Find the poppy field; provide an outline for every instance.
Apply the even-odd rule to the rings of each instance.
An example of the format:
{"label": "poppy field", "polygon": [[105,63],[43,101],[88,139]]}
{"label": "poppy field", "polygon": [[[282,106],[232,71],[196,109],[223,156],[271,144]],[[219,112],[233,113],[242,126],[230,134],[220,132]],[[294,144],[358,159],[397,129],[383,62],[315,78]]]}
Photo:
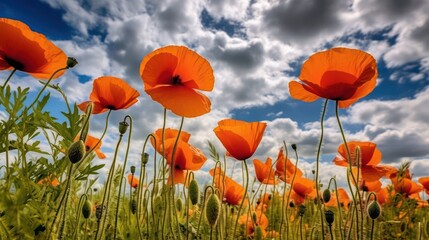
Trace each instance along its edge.
{"label": "poppy field", "polygon": [[[348,141],[338,110],[347,108],[374,91],[378,74],[377,63],[371,54],[358,49],[336,47],[315,53],[303,62],[298,79],[289,83],[289,94],[294,100],[311,103],[319,99],[324,100],[320,117],[320,138],[315,146],[315,168],[311,179],[300,167],[299,145],[282,142],[272,148],[278,149],[278,156],[262,161],[253,157],[269,126],[266,122],[250,122],[234,119],[219,119],[218,124],[209,129],[216,138],[211,140],[205,150],[192,145],[191,135],[183,124],[187,118],[202,118],[212,110],[210,99],[204,94],[214,89],[215,75],[209,61],[188,47],[171,45],[159,48],[142,57],[139,74],[144,92],[164,109],[163,125],[154,127],[154,131],[146,137],[143,145],[134,145],[131,140],[133,133],[133,115],[126,115],[118,125],[118,132],[111,132],[108,126],[112,111],[131,110],[141,94],[125,80],[114,76],[101,76],[93,80],[93,87],[87,101],[78,103],[71,102],[59,85],[53,81],[70,69],[79,67],[79,60],[67,55],[41,33],[32,31],[24,22],[0,17],[0,70],[8,72],[8,77],[0,82],[0,112],[5,116],[0,119],[0,239],[270,239],[429,239],[429,219],[428,202],[425,198],[429,192],[429,176],[413,181],[409,161],[397,168],[382,162],[382,153],[372,141]],[[343,141],[338,143],[338,152],[331,164],[343,167],[348,182],[339,184],[334,176],[327,182],[321,182],[319,169],[324,139],[324,123],[328,102],[334,102],[338,131]],[[30,75],[43,86],[35,96],[29,94],[30,88],[11,88],[16,72]],[[60,93],[66,112],[52,113],[47,110],[47,104],[52,101],[50,92]],[[104,132],[99,136],[91,136],[91,117],[98,114],[105,117]],[[211,177],[209,184],[198,182],[194,173],[201,170],[207,161],[214,161],[216,166],[208,171]],[[105,135],[117,136],[114,155],[107,157],[101,149]],[[134,167],[127,164],[130,148],[141,151],[141,162]],[[236,161],[241,168],[240,176],[231,176],[226,163],[227,159]],[[106,164],[94,165],[94,158],[111,162],[107,175],[100,180],[100,171]],[[166,127],[168,111],[181,121],[178,129]],[[41,140],[49,146],[49,151],[41,148]],[[251,163],[256,174],[248,172]],[[93,186],[101,181],[102,187],[97,189]],[[219,143],[222,149],[216,148],[214,142]]]}

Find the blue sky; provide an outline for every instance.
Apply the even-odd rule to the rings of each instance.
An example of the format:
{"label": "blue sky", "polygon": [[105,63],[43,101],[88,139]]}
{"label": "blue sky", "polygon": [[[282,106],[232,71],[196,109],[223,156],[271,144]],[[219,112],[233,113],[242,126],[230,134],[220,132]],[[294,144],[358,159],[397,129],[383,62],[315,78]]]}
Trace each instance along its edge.
{"label": "blue sky", "polygon": [[[373,141],[378,145],[384,155],[383,162],[397,165],[404,161],[411,161],[415,176],[429,175],[429,132],[429,115],[425,109],[429,103],[429,15],[429,3],[424,0],[358,0],[354,1],[332,0],[278,0],[256,1],[244,0],[230,1],[132,0],[125,1],[5,0],[0,3],[0,16],[20,20],[52,40],[70,56],[76,57],[80,64],[57,81],[64,89],[72,102],[79,103],[87,99],[91,90],[92,80],[103,75],[113,75],[125,79],[141,93],[139,103],[128,110],[113,113],[110,132],[115,133],[115,124],[127,114],[132,115],[136,124],[134,138],[135,148],[139,149],[146,135],[162,126],[161,120],[162,108],[145,94],[138,69],[140,62],[145,55],[156,48],[169,44],[184,45],[194,49],[209,60],[214,69],[216,79],[215,90],[207,95],[212,99],[212,112],[198,119],[186,119],[184,129],[192,134],[191,142],[207,152],[206,140],[210,140],[223,151],[212,130],[222,118],[235,118],[250,121],[267,121],[268,127],[265,136],[255,156],[263,160],[267,157],[275,158],[283,140],[298,144],[302,160],[301,167],[309,173],[314,167],[314,160],[319,132],[319,120],[322,102],[305,103],[289,98],[288,83],[299,75],[302,62],[315,52],[336,46],[344,46],[365,50],[377,59],[379,74],[378,85],[372,93],[349,108],[340,112],[350,140]],[[341,140],[334,117],[334,104],[330,103],[327,117],[323,160],[324,180],[333,175],[344,176],[330,163]],[[91,131],[96,137],[102,134],[104,115],[94,117]],[[117,135],[112,134],[104,140],[103,149],[111,158]],[[179,119],[170,114],[168,126],[177,128]],[[61,98],[52,98],[52,112],[59,112],[56,102]],[[130,161],[136,165],[139,159],[137,150]],[[36,84],[15,79],[13,84]],[[208,169],[214,165],[209,160],[203,169]],[[207,173],[198,173],[198,177],[207,179]],[[19,78],[29,78],[21,74]]]}

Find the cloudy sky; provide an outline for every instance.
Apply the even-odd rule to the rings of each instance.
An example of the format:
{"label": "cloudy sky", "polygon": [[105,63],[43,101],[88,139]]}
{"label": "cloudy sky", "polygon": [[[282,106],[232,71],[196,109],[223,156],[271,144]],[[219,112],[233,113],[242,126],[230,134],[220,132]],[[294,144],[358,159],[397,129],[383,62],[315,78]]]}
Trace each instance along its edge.
{"label": "cloudy sky", "polygon": [[[297,143],[300,156],[299,166],[311,177],[320,129],[319,121],[322,102],[305,103],[289,98],[288,82],[298,77],[304,59],[315,52],[336,46],[344,46],[365,50],[376,58],[379,71],[378,85],[372,93],[349,108],[339,111],[349,140],[376,142],[383,154],[383,162],[397,166],[404,161],[412,161],[411,167],[415,177],[429,174],[429,89],[429,2],[425,0],[261,0],[203,0],[199,1],[167,0],[121,0],[116,1],[88,0],[3,0],[0,4],[0,16],[20,20],[29,25],[33,30],[44,34],[68,54],[79,60],[79,65],[57,80],[71,101],[78,103],[87,100],[92,87],[92,80],[104,75],[111,75],[123,78],[141,93],[138,104],[129,109],[114,112],[110,120],[110,127],[102,148],[109,157],[102,162],[109,164],[113,156],[112,148],[116,143],[117,137],[116,125],[127,113],[133,117],[134,123],[132,154],[130,160],[132,164],[137,164],[144,139],[150,133],[162,126],[162,108],[143,91],[143,83],[139,75],[139,65],[144,56],[155,49],[167,45],[186,45],[208,59],[214,70],[216,80],[214,90],[207,94],[212,100],[212,112],[199,118],[185,120],[184,129],[192,134],[190,142],[198,146],[208,155],[207,141],[212,141],[222,154],[224,151],[212,130],[220,119],[232,118],[250,121],[265,121],[269,126],[255,156],[263,161],[268,157],[275,159],[283,141]],[[322,182],[333,176],[344,180],[345,168],[333,167],[331,163],[338,146],[342,142],[334,115],[334,102],[328,106],[321,170]],[[34,91],[40,86],[24,74],[17,74],[12,80],[11,85],[31,86]],[[101,136],[106,114],[93,117],[90,130],[92,135]],[[61,112],[61,97],[52,98],[50,109],[53,114]],[[166,126],[177,128],[180,119],[170,113]],[[213,168],[213,160],[208,160],[202,170]],[[230,164],[236,164],[235,178],[239,178],[239,164],[231,160]],[[207,179],[208,175],[204,170],[196,175],[201,179]],[[2,72],[0,78],[5,79],[8,73]]]}

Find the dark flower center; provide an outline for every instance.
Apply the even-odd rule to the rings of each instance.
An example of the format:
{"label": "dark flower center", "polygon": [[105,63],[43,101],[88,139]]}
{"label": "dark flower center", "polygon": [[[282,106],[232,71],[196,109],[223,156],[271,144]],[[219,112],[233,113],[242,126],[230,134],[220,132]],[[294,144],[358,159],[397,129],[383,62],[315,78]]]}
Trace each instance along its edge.
{"label": "dark flower center", "polygon": [[182,80],[181,79],[179,75],[176,75],[172,77],[172,84],[175,85],[180,85]]}
{"label": "dark flower center", "polygon": [[24,69],[24,65],[21,63],[17,61],[6,56],[4,57],[6,58],[4,58],[7,63],[14,68],[18,70],[22,70]]}

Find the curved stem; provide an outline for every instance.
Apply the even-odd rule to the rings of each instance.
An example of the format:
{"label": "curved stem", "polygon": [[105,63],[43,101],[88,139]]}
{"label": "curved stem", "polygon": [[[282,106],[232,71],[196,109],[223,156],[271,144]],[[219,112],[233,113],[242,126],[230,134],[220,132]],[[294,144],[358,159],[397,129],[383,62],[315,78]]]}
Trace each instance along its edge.
{"label": "curved stem", "polygon": [[125,116],[123,123],[124,121],[125,123],[127,118],[128,118],[130,123],[129,124],[130,129],[129,130],[127,146],[125,154],[123,166],[122,168],[120,181],[119,186],[119,190],[117,198],[117,202],[115,215],[114,230],[114,239],[116,239],[117,225],[118,219],[119,207],[121,192],[123,180],[123,177],[124,175],[127,162],[129,151],[132,135],[132,119],[129,115]]}
{"label": "curved stem", "polygon": [[18,69],[14,68],[4,83],[2,87],[3,88],[5,88],[7,85],[9,81],[14,74],[17,70]]}
{"label": "curved stem", "polygon": [[340,235],[342,240],[344,239],[343,233],[341,229],[342,219],[342,213],[341,205],[339,199],[337,183],[335,178],[333,177],[332,177],[329,182],[328,187],[329,190],[332,181],[333,181],[335,186],[334,185],[336,195],[338,211],[339,215],[339,220],[340,224],[339,225]]}
{"label": "curved stem", "polygon": [[320,199],[319,172],[319,165],[322,145],[324,133],[324,117],[325,115],[328,102],[328,99],[326,99],[323,105],[323,108],[321,116],[320,124],[321,130],[319,142],[317,151],[316,160],[316,161],[315,184],[316,188],[317,206],[319,210],[320,214],[321,223],[322,231],[322,239],[325,239],[324,234],[324,214],[322,210],[322,207]]}
{"label": "curved stem", "polygon": [[237,217],[235,222],[234,231],[232,236],[234,239],[237,228],[238,222],[240,215],[242,209],[247,195],[249,179],[249,175],[248,168],[246,160],[243,160],[243,163],[245,168],[246,178],[245,191],[239,208],[237,213]]}
{"label": "curved stem", "polygon": [[[288,217],[288,210],[290,197],[293,190],[293,187],[296,176],[296,174],[298,167],[298,161],[299,159],[297,151],[295,149],[295,153],[296,159],[294,173],[291,183],[291,187],[288,194],[286,202],[286,217]],[[287,226],[287,236],[288,234],[288,227],[290,226]],[[284,145],[286,149],[285,141],[284,144]],[[288,222],[288,221],[289,220],[285,221]],[[286,170],[286,165],[285,168]]]}

